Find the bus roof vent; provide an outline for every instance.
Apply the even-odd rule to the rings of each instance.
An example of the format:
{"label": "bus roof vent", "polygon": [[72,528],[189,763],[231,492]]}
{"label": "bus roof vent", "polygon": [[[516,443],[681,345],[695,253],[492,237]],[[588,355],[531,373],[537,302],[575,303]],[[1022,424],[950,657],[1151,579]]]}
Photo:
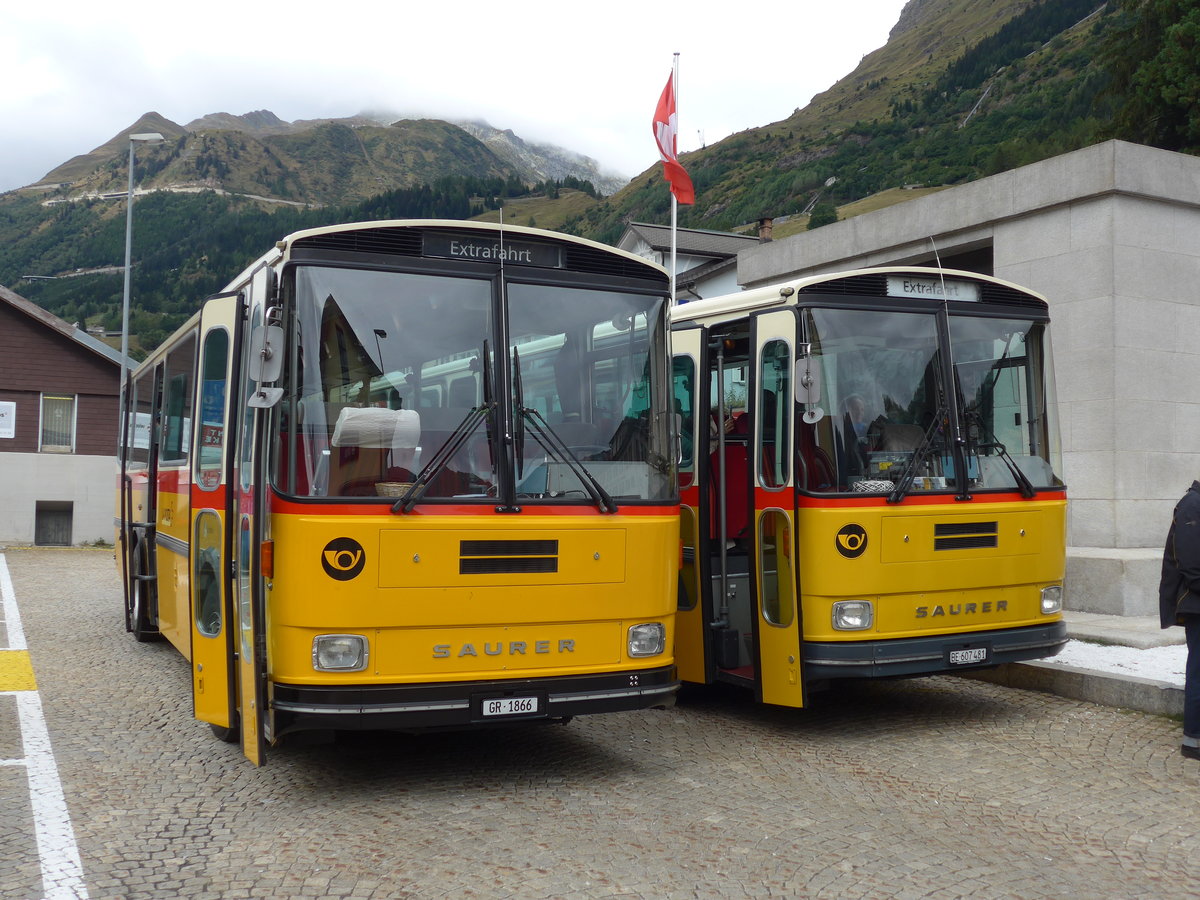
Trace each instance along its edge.
{"label": "bus roof vent", "polygon": [[370,228],[330,232],[298,239],[293,244],[293,252],[311,250],[388,255],[392,256],[419,257],[422,253],[422,239],[420,231],[409,228]]}
{"label": "bus roof vent", "polygon": [[597,250],[590,247],[571,244],[565,247],[565,268],[570,271],[608,275],[647,278],[648,268],[644,263],[619,256],[610,252]]}

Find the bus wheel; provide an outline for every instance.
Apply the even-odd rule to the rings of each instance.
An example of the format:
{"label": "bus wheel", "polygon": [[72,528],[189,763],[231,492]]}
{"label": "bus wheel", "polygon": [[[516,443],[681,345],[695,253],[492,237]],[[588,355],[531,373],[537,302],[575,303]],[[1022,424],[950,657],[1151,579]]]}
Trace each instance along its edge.
{"label": "bus wheel", "polygon": [[228,727],[214,724],[210,724],[210,728],[215,736],[224,743],[238,743],[240,739],[240,729],[236,724]]}
{"label": "bus wheel", "polygon": [[148,561],[143,544],[139,544],[133,555],[133,570],[130,577],[131,583],[130,597],[131,603],[130,620],[133,626],[132,631],[137,642],[148,642],[158,640],[161,636],[151,617],[150,610],[151,582],[147,576],[148,568]]}

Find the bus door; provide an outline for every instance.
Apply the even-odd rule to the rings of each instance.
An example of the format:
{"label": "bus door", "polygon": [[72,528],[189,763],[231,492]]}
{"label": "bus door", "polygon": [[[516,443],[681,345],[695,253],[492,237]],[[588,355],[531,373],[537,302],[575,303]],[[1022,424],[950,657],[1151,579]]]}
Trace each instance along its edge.
{"label": "bus door", "polygon": [[126,372],[122,386],[119,452],[118,506],[117,510],[118,524],[117,538],[123,585],[126,631],[131,633],[134,629],[132,618],[133,599],[130,580],[132,569],[131,552],[134,538],[132,513],[133,505],[133,471],[131,425],[133,418],[134,389],[130,370]]}
{"label": "bus door", "polygon": [[138,641],[152,640],[158,636],[157,615],[156,567],[157,557],[155,535],[158,505],[157,467],[159,430],[157,426],[164,366],[157,365],[128,382],[127,403],[127,441],[122,469],[121,502],[121,535],[125,574],[125,599],[126,627]]}
{"label": "bus door", "polygon": [[706,659],[708,624],[712,614],[711,603],[704,602],[709,593],[702,590],[701,497],[701,457],[708,449],[707,403],[699,403],[699,365],[703,336],[701,328],[675,331],[671,337],[674,350],[673,375],[675,408],[680,443],[678,453],[679,466],[681,564],[677,603],[675,659],[680,678],[684,681],[703,684],[709,680]]}
{"label": "bus door", "polygon": [[230,404],[236,396],[237,347],[243,304],[240,295],[211,298],[202,308],[199,333],[200,345],[193,432],[190,600],[194,718],[208,722],[222,739],[234,740],[238,732],[235,659],[236,655],[231,562],[233,556],[233,465],[236,446],[232,439],[238,425]]}
{"label": "bus door", "polygon": [[755,599],[754,627],[755,663],[758,693],[762,702],[800,708],[804,703],[801,650],[802,637],[797,584],[795,519],[796,499],[793,473],[794,421],[794,380],[796,319],[792,309],[761,314],[753,319],[752,340],[754,369],[749,383],[749,408],[753,417],[752,467],[754,472],[751,546],[748,556]]}
{"label": "bus door", "polygon": [[700,552],[701,579],[707,587],[707,649],[710,678],[752,687],[756,677],[754,609],[750,559],[753,525],[752,409],[747,405],[752,358],[749,320],[741,318],[705,330],[704,373],[701,389],[703,423],[699,428],[701,440]]}
{"label": "bus door", "polygon": [[269,532],[266,511],[266,460],[263,452],[267,422],[282,393],[281,388],[264,386],[278,380],[284,360],[283,331],[278,325],[264,325],[262,318],[263,299],[271,296],[274,270],[262,268],[254,276],[245,350],[239,354],[241,362],[236,405],[239,411],[238,445],[231,484],[236,527],[233,552],[236,577],[234,582],[237,656],[237,680],[243,753],[256,765],[263,765],[273,726],[268,685],[268,675],[263,546]]}

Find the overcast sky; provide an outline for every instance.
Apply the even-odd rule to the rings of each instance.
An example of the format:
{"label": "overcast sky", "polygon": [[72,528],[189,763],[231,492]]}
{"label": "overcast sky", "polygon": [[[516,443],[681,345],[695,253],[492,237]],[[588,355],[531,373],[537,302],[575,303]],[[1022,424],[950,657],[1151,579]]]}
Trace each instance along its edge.
{"label": "overcast sky", "polygon": [[58,0],[43,2],[12,1],[0,13],[0,59],[4,59],[4,85],[0,93],[0,192],[32,183],[74,155],[88,152],[129,127],[144,113],[153,110],[182,125],[209,113],[269,109],[285,121],[353,115],[368,109],[445,118],[480,118],[529,140],[550,142],[593,157],[608,171],[632,177],[658,160],[649,123],[676,51],[680,53],[680,151],[686,152],[735,132],[781,120],[854,69],[863,56],[883,45],[907,0],[762,0],[741,4],[612,0],[593,5],[537,0],[484,3],[477,0],[327,4],[218,0],[191,5],[138,0],[119,4]]}

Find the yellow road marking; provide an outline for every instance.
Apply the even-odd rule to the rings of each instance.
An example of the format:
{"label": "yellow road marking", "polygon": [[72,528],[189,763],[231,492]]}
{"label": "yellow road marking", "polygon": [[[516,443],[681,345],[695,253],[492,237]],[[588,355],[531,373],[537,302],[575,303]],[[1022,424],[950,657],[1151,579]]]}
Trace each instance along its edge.
{"label": "yellow road marking", "polygon": [[0,692],[11,691],[35,691],[37,687],[28,650],[0,650]]}

